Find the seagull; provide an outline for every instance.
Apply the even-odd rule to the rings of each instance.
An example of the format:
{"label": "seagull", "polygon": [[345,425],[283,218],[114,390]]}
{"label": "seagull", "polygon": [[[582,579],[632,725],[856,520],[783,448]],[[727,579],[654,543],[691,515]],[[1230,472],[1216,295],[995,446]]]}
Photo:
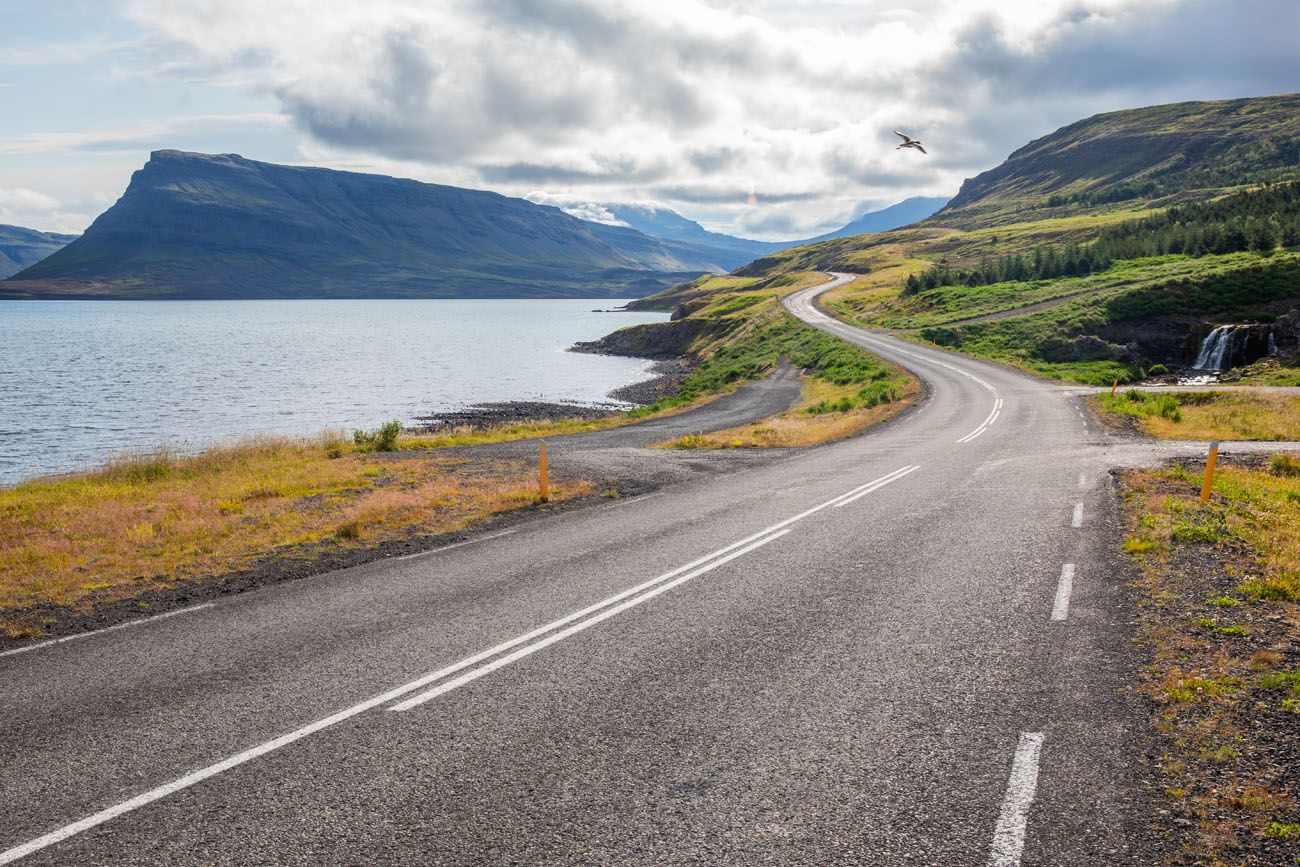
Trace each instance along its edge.
{"label": "seagull", "polygon": [[921,141],[913,139],[908,135],[902,132],[895,130],[895,134],[899,136],[903,139],[903,143],[899,145],[896,149],[909,148],[914,148],[925,154],[929,155],[922,145]]}

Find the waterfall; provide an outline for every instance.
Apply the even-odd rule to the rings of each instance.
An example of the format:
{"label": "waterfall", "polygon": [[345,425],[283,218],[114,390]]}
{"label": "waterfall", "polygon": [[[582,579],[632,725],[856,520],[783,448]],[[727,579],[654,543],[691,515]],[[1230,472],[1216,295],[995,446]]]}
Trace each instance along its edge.
{"label": "waterfall", "polygon": [[1195,369],[1211,371],[1226,371],[1230,366],[1233,337],[1236,326],[1230,325],[1222,325],[1217,327],[1202,341],[1196,361],[1193,366]]}

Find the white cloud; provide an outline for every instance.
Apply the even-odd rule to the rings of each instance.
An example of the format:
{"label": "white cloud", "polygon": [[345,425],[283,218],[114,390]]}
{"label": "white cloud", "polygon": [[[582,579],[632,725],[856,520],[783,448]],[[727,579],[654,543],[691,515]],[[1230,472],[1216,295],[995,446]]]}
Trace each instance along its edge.
{"label": "white cloud", "polygon": [[134,125],[129,127],[16,134],[0,138],[0,155],[40,154],[52,151],[146,151],[158,147],[180,133],[210,126],[245,127],[264,127],[284,126],[288,121],[283,115],[262,113],[230,115],[185,115],[169,120]]}
{"label": "white cloud", "polygon": [[[1289,0],[1250,0],[1229,11],[1213,0],[722,0],[493,0],[265,2],[261,0],[130,0],[129,13],[145,32],[152,73],[240,86],[274,98],[306,137],[301,152],[352,167],[399,167],[412,176],[521,194],[541,188],[579,203],[655,199],[717,226],[782,237],[809,235],[864,201],[887,203],[909,195],[954,193],[961,180],[995,164],[1020,143],[1094,112],[1172,100],[1294,90],[1291,35],[1300,28],[1300,7]],[[927,141],[932,157],[894,149],[893,128],[903,128]]]}
{"label": "white cloud", "polygon": [[89,220],[86,214],[72,212],[51,195],[29,188],[18,187],[14,188],[0,188],[0,223],[16,225],[48,231],[79,233]]}
{"label": "white cloud", "polygon": [[580,219],[603,224],[619,226],[628,226],[626,222],[620,220],[604,205],[597,203],[554,194],[543,191],[532,191],[522,197],[537,204],[556,207]]}

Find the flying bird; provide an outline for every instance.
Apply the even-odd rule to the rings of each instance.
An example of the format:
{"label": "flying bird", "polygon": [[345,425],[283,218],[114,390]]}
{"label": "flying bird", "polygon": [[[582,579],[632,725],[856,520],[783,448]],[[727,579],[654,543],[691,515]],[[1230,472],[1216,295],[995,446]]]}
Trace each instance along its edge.
{"label": "flying bird", "polygon": [[895,129],[895,133],[903,139],[903,143],[899,145],[896,149],[909,148],[914,148],[925,154],[929,155],[922,145],[921,141],[913,139],[908,135]]}

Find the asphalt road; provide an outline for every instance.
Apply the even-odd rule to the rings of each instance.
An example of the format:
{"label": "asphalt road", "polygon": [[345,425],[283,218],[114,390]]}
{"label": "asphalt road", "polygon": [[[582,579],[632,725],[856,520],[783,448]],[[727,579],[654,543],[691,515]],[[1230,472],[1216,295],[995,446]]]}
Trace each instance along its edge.
{"label": "asphalt road", "polygon": [[929,387],[921,407],[863,437],[667,487],[652,495],[536,519],[449,549],[264,588],[210,606],[0,658],[0,863],[47,864],[1146,864],[1153,858],[1143,801],[1144,710],[1132,691],[1131,604],[1118,562],[1109,467],[1118,460],[1148,460],[1155,448],[1116,442],[1082,417],[1078,395],[994,366],[856,330],[822,317],[805,291],[788,301],[798,316],[916,370]]}

